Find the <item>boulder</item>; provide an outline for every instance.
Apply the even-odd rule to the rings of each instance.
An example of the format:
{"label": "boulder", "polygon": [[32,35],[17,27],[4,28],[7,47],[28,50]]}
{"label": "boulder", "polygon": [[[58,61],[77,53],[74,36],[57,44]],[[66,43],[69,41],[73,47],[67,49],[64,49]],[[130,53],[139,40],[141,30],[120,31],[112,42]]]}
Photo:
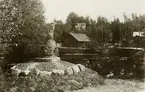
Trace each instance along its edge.
{"label": "boulder", "polygon": [[68,80],[68,82],[71,86],[71,90],[73,90],[82,89],[83,87],[83,83],[79,82],[75,80]]}
{"label": "boulder", "polygon": [[21,71],[19,74],[19,76],[27,76],[30,72],[30,70],[24,70],[26,71]]}
{"label": "boulder", "polygon": [[35,68],[31,69],[31,72],[29,73],[30,75],[30,73],[35,75],[39,75],[40,71],[39,69]]}
{"label": "boulder", "polygon": [[27,76],[30,72],[29,68],[28,70],[25,70],[24,72]]}
{"label": "boulder", "polygon": [[72,68],[68,68],[64,71],[65,73],[65,74],[69,75],[73,74],[73,72]]}
{"label": "boulder", "polygon": [[52,74],[57,75],[64,75],[64,70],[62,70],[54,69],[53,71],[52,69]]}
{"label": "boulder", "polygon": [[76,73],[80,72],[80,70],[78,66],[76,65],[75,64],[72,68],[73,72]]}
{"label": "boulder", "polygon": [[85,71],[86,69],[86,67],[85,66],[81,64],[77,64],[78,68],[79,66],[80,71]]}
{"label": "boulder", "polygon": [[50,76],[52,73],[53,72],[43,71],[39,71],[39,75],[42,76]]}
{"label": "boulder", "polygon": [[14,69],[12,69],[12,74],[15,75],[19,75],[21,72],[21,70],[16,68]]}

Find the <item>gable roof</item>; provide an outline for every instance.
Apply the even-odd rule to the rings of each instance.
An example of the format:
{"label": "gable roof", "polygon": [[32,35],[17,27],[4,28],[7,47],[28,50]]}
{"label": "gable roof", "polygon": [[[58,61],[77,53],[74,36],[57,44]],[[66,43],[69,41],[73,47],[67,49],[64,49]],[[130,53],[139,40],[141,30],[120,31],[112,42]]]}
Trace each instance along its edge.
{"label": "gable roof", "polygon": [[85,34],[81,33],[72,33],[70,32],[69,34],[74,37],[77,41],[84,42],[90,42],[90,38]]}

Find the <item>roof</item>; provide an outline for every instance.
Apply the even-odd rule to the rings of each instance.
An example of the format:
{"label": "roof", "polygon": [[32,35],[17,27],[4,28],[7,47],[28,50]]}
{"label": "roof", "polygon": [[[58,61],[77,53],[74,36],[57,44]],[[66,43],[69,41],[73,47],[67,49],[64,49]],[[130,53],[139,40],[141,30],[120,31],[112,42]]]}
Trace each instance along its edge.
{"label": "roof", "polygon": [[69,34],[74,37],[77,41],[84,42],[90,42],[90,38],[85,34],[81,33],[72,33],[70,32]]}
{"label": "roof", "polygon": [[143,37],[145,32],[133,32],[133,37],[134,37],[138,36]]}

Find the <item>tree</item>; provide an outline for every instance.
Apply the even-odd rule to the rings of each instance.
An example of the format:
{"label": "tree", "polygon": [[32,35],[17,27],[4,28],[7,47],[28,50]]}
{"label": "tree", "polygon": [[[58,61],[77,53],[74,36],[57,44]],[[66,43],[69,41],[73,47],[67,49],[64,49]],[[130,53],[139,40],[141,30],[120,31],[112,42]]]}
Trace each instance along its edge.
{"label": "tree", "polygon": [[[103,43],[108,42],[111,38],[110,37],[111,33],[110,28],[110,24],[106,18],[104,17],[99,16],[97,20],[97,25],[96,23],[97,29],[97,33],[99,38],[97,39],[101,42],[99,43]],[[100,36],[99,37],[99,35],[100,35]]]}
{"label": "tree", "polygon": [[[44,20],[44,12],[42,4],[39,0],[3,0],[1,1],[0,2],[0,34],[1,32],[0,38],[2,39],[1,42],[2,43],[6,45],[8,47],[10,56],[9,58],[13,58],[12,59],[16,58],[21,61],[21,59],[24,59],[24,56],[27,55],[31,55],[36,56],[37,48],[38,47],[40,47],[40,45],[45,45],[48,39],[48,32],[45,21]],[[17,57],[13,56],[16,55],[16,56]],[[17,56],[17,55],[21,55],[19,56]]]}
{"label": "tree", "polygon": [[123,37],[122,28],[121,24],[122,25],[119,19],[117,18],[118,19],[113,19],[115,20],[111,22],[111,27],[112,35],[112,39],[115,43],[116,42],[122,41]]}
{"label": "tree", "polygon": [[[78,16],[76,13],[72,12],[68,15],[68,16],[66,20],[66,25],[67,25],[69,29],[67,29],[70,33],[70,31],[73,32],[71,31],[76,32],[80,32],[80,30],[77,30],[76,28],[76,24],[79,23],[85,23],[85,18],[82,16]],[[81,32],[82,32],[83,31],[81,31]]]}
{"label": "tree", "polygon": [[[145,27],[145,16],[143,15],[139,15],[138,17],[138,15],[133,13],[131,18],[128,18],[124,13],[124,17],[123,30],[124,37],[129,44],[130,46],[134,46],[133,45],[134,42],[135,47],[136,46],[136,48],[139,44],[140,41],[141,45],[142,43],[143,42],[138,40],[143,40],[141,39],[136,39],[137,41],[134,40],[133,42],[133,38],[133,32],[138,32],[136,31],[140,32],[138,31],[143,31],[143,30]],[[136,45],[135,44],[138,44],[138,45]]]}
{"label": "tree", "polygon": [[54,36],[54,40],[57,42],[62,42],[63,35],[64,31],[65,33],[67,29],[66,24],[65,25],[62,21],[54,20],[55,25]]}

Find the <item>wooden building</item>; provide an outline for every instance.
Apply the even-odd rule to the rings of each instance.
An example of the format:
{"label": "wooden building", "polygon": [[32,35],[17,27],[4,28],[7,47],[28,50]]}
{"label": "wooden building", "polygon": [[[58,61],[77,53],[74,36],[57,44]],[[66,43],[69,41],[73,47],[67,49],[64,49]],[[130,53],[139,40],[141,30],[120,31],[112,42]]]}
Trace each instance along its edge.
{"label": "wooden building", "polygon": [[69,32],[71,33],[64,33],[63,37],[62,46],[65,47],[84,47],[82,48],[88,47],[86,46],[90,43],[90,39],[86,34],[80,33],[75,33]]}
{"label": "wooden building", "polygon": [[144,28],[142,32],[142,30],[140,31],[133,32],[133,41],[134,47],[144,47],[144,42],[143,44],[145,35],[145,30]]}

